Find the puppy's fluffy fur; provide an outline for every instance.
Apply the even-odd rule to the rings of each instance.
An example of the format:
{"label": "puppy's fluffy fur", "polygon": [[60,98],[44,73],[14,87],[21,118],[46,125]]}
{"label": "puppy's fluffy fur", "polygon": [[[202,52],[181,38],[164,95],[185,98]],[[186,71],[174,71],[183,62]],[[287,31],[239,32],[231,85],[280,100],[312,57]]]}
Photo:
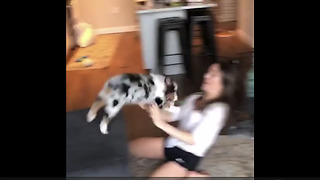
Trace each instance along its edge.
{"label": "puppy's fluffy fur", "polygon": [[160,108],[169,108],[177,98],[177,91],[178,87],[176,82],[173,81],[168,77],[162,75],[152,74],[147,75],[145,74],[122,74],[113,77],[108,81],[107,81],[102,89],[99,93],[95,101],[91,107],[87,115],[87,121],[90,122],[94,120],[99,109],[104,108],[104,115],[102,120],[100,124],[100,131],[104,134],[108,134],[108,126],[113,117],[118,113],[125,104],[148,104],[156,102]]}

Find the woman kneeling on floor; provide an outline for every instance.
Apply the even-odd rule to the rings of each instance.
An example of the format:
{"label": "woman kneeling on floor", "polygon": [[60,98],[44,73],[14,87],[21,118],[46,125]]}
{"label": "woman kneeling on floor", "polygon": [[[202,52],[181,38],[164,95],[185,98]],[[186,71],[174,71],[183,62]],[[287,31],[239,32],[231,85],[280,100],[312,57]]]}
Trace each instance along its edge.
{"label": "woman kneeling on floor", "polygon": [[[151,174],[151,177],[208,177],[208,173],[197,171],[196,168],[200,161],[215,142],[225,124],[225,122],[228,117],[234,97],[236,70],[233,64],[227,63],[215,63],[210,66],[205,74],[201,88],[203,92],[199,94],[193,94],[187,97],[183,104],[179,108],[180,110],[176,113],[171,113],[159,109],[157,105],[146,106],[141,105],[150,115],[153,121],[154,125],[161,129],[169,135],[166,139],[161,137],[159,138],[138,138],[130,143],[130,151],[133,156],[144,158],[150,158],[165,159],[168,161]],[[167,122],[171,122],[179,120],[179,124],[177,128]]]}

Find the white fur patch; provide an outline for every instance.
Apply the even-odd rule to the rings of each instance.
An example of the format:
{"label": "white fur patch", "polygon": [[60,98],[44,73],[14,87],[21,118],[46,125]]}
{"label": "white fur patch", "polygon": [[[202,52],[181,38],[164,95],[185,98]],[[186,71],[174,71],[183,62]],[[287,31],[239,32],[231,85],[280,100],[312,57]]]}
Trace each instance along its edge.
{"label": "white fur patch", "polygon": [[103,118],[99,126],[100,126],[100,130],[102,134],[108,134],[108,124],[109,120],[105,117],[103,117]]}
{"label": "white fur patch", "polygon": [[156,89],[155,93],[155,97],[165,97],[164,90],[165,90],[165,86],[164,81],[165,77],[153,74],[151,74],[149,75],[153,77],[153,80],[155,84]]}

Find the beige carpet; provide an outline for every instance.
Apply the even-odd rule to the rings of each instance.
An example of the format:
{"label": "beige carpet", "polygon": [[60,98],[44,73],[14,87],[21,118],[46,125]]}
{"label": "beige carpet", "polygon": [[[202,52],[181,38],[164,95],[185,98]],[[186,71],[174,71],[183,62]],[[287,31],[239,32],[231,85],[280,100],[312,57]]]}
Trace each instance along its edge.
{"label": "beige carpet", "polygon": [[[243,137],[239,137],[219,136],[217,141],[215,145],[211,148],[199,166],[198,169],[206,170],[210,175],[212,177],[254,177],[254,140],[249,138]],[[131,169],[133,176],[138,177],[147,177],[164,162],[160,160],[141,158],[131,157],[130,164]]]}
{"label": "beige carpet", "polygon": [[[78,70],[97,69],[101,69],[105,68],[109,66],[112,60],[112,57],[115,53],[121,39],[121,34],[106,34],[104,35],[98,35],[94,44],[84,48],[78,48],[74,54],[70,59],[66,67],[66,71]],[[76,60],[84,56],[88,56],[88,60],[89,59],[94,63],[90,66],[86,67],[83,62],[76,62]]]}

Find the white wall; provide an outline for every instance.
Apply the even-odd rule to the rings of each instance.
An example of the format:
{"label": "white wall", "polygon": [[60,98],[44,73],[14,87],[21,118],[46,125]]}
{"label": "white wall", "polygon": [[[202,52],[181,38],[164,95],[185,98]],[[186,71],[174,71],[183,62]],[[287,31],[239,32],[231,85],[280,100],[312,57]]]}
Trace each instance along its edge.
{"label": "white wall", "polygon": [[68,56],[69,51],[72,45],[72,40],[69,34],[70,33],[69,30],[68,24],[67,20],[68,22],[68,17],[66,17],[66,56]]}
{"label": "white wall", "polygon": [[136,26],[135,17],[135,4],[134,0],[74,0],[73,4],[74,12],[74,16],[77,21],[84,22],[88,23],[92,25],[93,29],[98,30],[106,30],[110,29],[111,30],[119,28],[129,29]]}
{"label": "white wall", "polygon": [[69,19],[67,15],[66,16],[66,56],[68,56],[71,48],[74,46],[75,46],[75,41],[71,34],[70,29],[68,28],[70,28],[68,24],[69,22],[68,23]]}
{"label": "white wall", "polygon": [[254,47],[254,0],[239,0],[238,5],[238,24],[237,31],[240,37],[244,42],[248,44],[252,47]]}

